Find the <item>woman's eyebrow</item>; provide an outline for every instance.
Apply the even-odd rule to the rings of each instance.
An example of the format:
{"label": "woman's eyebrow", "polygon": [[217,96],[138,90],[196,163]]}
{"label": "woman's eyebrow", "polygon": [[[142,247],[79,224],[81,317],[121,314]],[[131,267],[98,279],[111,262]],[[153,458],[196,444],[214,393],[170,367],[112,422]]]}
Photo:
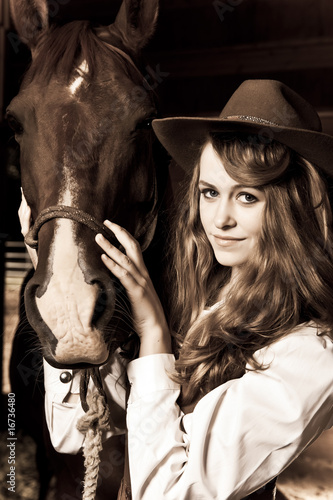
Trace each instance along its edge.
{"label": "woman's eyebrow", "polygon": [[[263,191],[263,187],[261,186],[253,186],[241,184],[235,184],[232,188],[233,191],[239,189],[253,189],[259,191]],[[209,188],[216,189],[216,185],[207,182],[207,181],[200,179],[198,184]]]}
{"label": "woman's eyebrow", "polygon": [[212,184],[200,179],[199,181],[199,185],[202,185],[210,188],[214,188],[215,190],[216,186]]}
{"label": "woman's eyebrow", "polygon": [[[206,186],[204,187],[212,188],[216,189],[216,185],[214,184],[212,184],[204,180],[200,179],[199,181],[199,185]],[[257,189],[251,186],[242,185],[238,184],[236,184],[232,186],[232,188],[233,190],[241,188],[250,188]]]}

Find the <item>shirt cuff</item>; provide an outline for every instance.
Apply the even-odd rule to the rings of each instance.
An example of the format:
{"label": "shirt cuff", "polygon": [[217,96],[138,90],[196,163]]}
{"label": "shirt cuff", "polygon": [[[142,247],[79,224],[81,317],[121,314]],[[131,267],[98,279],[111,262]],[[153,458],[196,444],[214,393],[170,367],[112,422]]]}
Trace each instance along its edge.
{"label": "shirt cuff", "polygon": [[158,391],[169,390],[180,390],[180,385],[172,380],[171,379],[168,374],[174,372],[175,359],[173,354],[154,354],[141,357],[132,361],[128,364],[127,371],[128,378],[131,386],[131,390],[129,400],[129,404],[145,396]]}

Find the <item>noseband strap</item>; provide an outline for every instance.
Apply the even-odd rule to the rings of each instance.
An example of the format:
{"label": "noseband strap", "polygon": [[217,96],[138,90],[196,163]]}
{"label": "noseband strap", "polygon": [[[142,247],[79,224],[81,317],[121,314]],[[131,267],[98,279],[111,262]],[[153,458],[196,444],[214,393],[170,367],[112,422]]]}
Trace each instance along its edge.
{"label": "noseband strap", "polygon": [[45,209],[40,213],[36,219],[34,224],[25,237],[25,243],[32,248],[36,249],[38,246],[38,234],[42,226],[49,221],[56,218],[63,218],[73,220],[83,224],[91,229],[95,234],[100,233],[108,239],[113,245],[118,247],[119,243],[112,231],[103,224],[99,223],[94,217],[79,209],[63,205],[59,205],[57,206],[52,206]]}
{"label": "noseband strap", "polygon": [[[119,248],[121,247],[113,232],[106,226],[98,222],[94,217],[79,209],[69,206],[60,205],[49,207],[40,212],[31,228],[25,237],[25,243],[33,249],[38,249],[38,234],[42,226],[47,222],[56,218],[63,218],[73,220],[86,226],[92,230],[95,234],[100,233],[113,245]],[[139,240],[144,234],[148,236],[147,240],[141,246],[142,252],[146,249],[152,239],[156,224],[157,219],[158,207],[156,189],[153,203],[153,207],[147,216],[144,224],[138,234],[134,236]]]}

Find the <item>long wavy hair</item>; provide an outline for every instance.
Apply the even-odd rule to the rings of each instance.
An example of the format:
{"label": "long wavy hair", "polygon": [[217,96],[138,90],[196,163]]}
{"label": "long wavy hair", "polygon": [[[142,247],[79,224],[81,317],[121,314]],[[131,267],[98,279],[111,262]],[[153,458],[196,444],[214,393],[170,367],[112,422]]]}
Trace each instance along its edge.
{"label": "long wavy hair", "polygon": [[[217,262],[200,220],[198,186],[200,167],[199,161],[184,188],[173,232],[171,277],[173,290],[170,307],[170,324],[175,333],[176,371],[172,377],[183,385],[182,404],[187,405],[226,381],[243,376],[247,362],[253,369],[264,369],[253,356],[256,351],[288,334],[299,324],[314,321],[319,326],[321,334],[326,333],[332,337],[333,313],[333,286],[332,215],[326,184],[315,166],[282,144],[274,141],[268,144],[255,144],[239,135],[211,135],[210,140],[229,176],[241,184],[263,189],[266,200],[261,231],[255,254],[239,270],[236,283],[231,283],[224,301],[218,304],[220,291],[230,280],[231,270]],[[216,306],[207,314],[202,312],[217,301]]]}

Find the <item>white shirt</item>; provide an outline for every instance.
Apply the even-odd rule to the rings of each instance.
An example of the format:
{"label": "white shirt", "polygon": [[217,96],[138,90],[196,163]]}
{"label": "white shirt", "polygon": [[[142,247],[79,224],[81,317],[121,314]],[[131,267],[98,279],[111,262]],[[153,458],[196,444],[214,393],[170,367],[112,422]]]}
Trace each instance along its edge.
{"label": "white shirt", "polygon": [[[46,419],[53,447],[60,453],[76,454],[81,449],[85,436],[77,428],[77,422],[85,414],[80,403],[67,403],[66,399],[69,393],[79,393],[80,381],[80,372],[73,372],[73,370],[64,370],[54,368],[44,360],[45,407]],[[110,416],[113,424],[111,431],[106,432],[103,438],[106,440],[115,435],[125,434],[126,428],[125,405],[126,391],[126,372],[125,363],[116,352],[107,363],[100,368],[101,376],[104,381],[104,385],[110,410]],[[66,383],[60,382],[60,375],[65,371],[69,372],[72,376],[72,380]],[[88,394],[92,391],[94,387],[90,379],[88,387]]]}
{"label": "white shirt", "polygon": [[216,388],[201,399],[191,414],[184,415],[176,402],[180,392],[178,384],[171,381],[167,374],[174,369],[174,356],[169,354],[159,354],[142,357],[129,363],[127,371],[131,386],[127,415],[130,470],[133,500],[179,500],[240,499],[261,487],[287,467],[308,445],[333,424],[333,342],[326,336],[318,336],[316,326],[302,325],[293,332],[276,343],[257,352],[256,356],[258,360],[270,365],[268,369],[261,371],[249,371],[249,366],[243,377],[229,381]]}

